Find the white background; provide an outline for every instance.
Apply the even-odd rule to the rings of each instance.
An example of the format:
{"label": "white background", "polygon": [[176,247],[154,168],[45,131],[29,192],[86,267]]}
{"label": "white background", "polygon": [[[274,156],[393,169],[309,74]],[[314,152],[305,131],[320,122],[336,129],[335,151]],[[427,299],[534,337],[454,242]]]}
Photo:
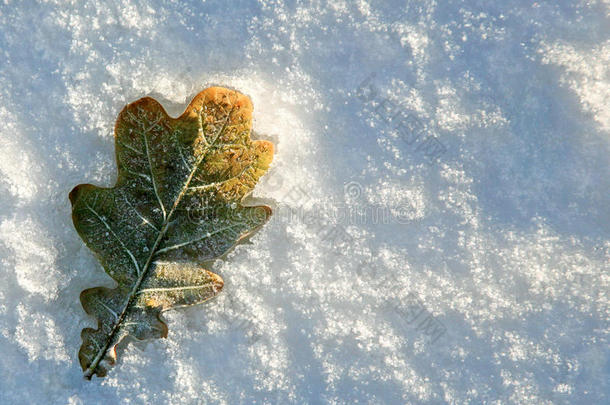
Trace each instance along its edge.
{"label": "white background", "polygon": [[[610,25],[608,1],[313,1],[33,1],[3,1],[0,14],[0,403],[17,403],[357,403],[607,403],[609,391],[610,133]],[[82,289],[112,283],[71,226],[68,192],[80,182],[111,186],[116,176],[112,127],[118,111],[126,104],[148,94],[158,99],[175,117],[196,93],[212,84],[238,89],[253,98],[256,134],[277,144],[274,164],[254,195],[271,199],[277,215],[254,238],[211,268],[226,280],[224,294],[208,305],[167,313],[169,339],[129,345],[107,378],[84,381],[77,358],[81,329],[95,324],[81,309],[78,296]],[[422,150],[396,133],[393,112],[410,113],[447,151],[431,164]],[[435,341],[405,316],[415,301],[447,330]],[[377,97],[359,97],[358,87],[370,74]],[[383,212],[382,220],[367,213]]]}

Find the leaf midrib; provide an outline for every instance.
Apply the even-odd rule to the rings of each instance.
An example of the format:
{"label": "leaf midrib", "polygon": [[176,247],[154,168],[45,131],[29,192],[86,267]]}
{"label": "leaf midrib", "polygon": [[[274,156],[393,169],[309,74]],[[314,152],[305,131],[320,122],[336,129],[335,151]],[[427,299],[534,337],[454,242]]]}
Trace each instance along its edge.
{"label": "leaf midrib", "polygon": [[[203,111],[198,111],[199,121],[199,126],[198,135],[201,135],[202,139],[205,143],[205,148],[195,163],[190,173],[169,212],[165,218],[161,228],[145,263],[138,275],[138,277],[131,290],[120,314],[106,340],[103,346],[98,352],[93,360],[84,373],[85,378],[90,379],[95,372],[98,366],[110,347],[131,305],[136,298],[142,282],[146,278],[151,263],[154,257],[158,252],[157,250],[171,222],[171,218],[184,195],[187,191],[194,175],[203,161],[207,156],[210,150],[224,132],[235,107],[233,105],[227,115],[225,121],[220,129],[215,136],[211,143],[208,143],[203,130],[201,115]],[[153,177],[152,163],[149,158],[149,166]],[[143,136],[146,143],[146,136],[143,132]]]}

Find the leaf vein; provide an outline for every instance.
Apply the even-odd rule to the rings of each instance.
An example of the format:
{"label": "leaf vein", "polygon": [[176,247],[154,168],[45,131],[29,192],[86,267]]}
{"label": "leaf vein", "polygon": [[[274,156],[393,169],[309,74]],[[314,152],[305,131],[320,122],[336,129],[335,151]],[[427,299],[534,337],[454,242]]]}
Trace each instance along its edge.
{"label": "leaf vein", "polygon": [[127,247],[121,239],[114,231],[110,226],[105,220],[105,219],[98,214],[90,205],[86,204],[87,209],[93,213],[102,223],[106,228],[113,236],[117,240],[121,246],[129,256],[134,264],[137,275],[140,275],[140,268],[138,263],[130,249]]}

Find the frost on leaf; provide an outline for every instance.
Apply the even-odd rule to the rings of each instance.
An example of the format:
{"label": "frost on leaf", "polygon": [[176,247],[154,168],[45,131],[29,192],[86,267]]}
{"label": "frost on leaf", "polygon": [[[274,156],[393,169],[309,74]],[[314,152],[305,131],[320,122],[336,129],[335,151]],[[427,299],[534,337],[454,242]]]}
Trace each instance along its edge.
{"label": "frost on leaf", "polygon": [[265,206],[243,206],[242,201],[266,171],[272,159],[273,146],[270,142],[250,139],[252,104],[247,96],[228,89],[213,87],[199,93],[179,118],[171,118],[157,101],[145,97],[126,106],[120,113],[115,126],[115,140],[118,177],[115,187],[103,188],[87,184],[77,186],[70,193],[74,226],[86,245],[94,252],[106,271],[118,283],[115,289],[101,287],[84,290],[81,295],[81,302],[87,313],[98,319],[98,329],[83,329],[79,358],[86,378],[95,374],[103,378],[116,359],[116,347],[126,337],[141,339],[167,337],[167,327],[159,317],[162,311],[178,307],[199,304],[217,295],[224,285],[221,277],[202,268],[203,263],[219,257],[266,222],[271,214],[270,208]]}

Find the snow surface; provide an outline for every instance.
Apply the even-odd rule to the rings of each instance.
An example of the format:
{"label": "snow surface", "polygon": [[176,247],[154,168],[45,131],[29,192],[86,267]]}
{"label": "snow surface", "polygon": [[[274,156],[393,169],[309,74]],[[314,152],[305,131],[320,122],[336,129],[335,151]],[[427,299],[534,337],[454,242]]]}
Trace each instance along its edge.
{"label": "snow surface", "polygon": [[[90,404],[101,403],[522,403],[608,403],[610,390],[609,303],[610,223],[610,27],[609,0],[513,1],[473,1],[323,0],[109,1],[3,1],[0,11],[0,403]],[[111,186],[116,176],[112,127],[122,105],[148,94],[158,99],[176,116],[197,92],[212,85],[226,85],[248,94],[254,102],[254,131],[277,145],[273,168],[257,188],[255,196],[274,199],[275,217],[252,240],[212,267],[225,278],[225,292],[209,305],[167,313],[169,339],[129,345],[108,378],[84,381],[77,359],[81,328],[94,325],[77,300],[82,289],[112,283],[71,226],[68,192],[80,182]],[[434,159],[423,140],[398,130],[409,118],[423,129],[425,139],[447,150]]]}

